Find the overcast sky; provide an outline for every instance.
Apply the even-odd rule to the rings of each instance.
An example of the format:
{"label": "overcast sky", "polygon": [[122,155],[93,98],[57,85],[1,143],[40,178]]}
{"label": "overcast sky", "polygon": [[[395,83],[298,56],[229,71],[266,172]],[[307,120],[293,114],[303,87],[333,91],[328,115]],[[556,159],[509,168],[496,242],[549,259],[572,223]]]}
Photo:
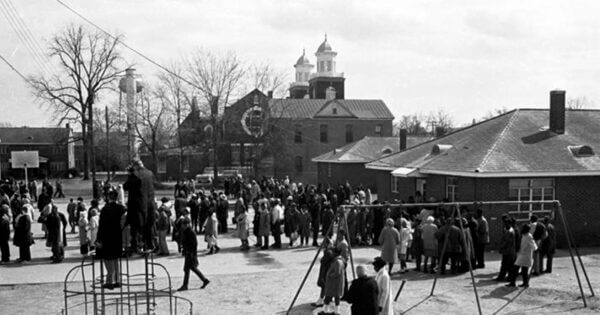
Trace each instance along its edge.
{"label": "overcast sky", "polygon": [[[497,108],[548,108],[549,90],[558,88],[567,90],[567,98],[584,96],[598,105],[600,101],[600,32],[599,1],[347,1],[304,0],[288,1],[113,0],[77,1],[63,0],[83,15],[110,31],[124,33],[128,44],[164,64],[198,48],[218,53],[232,50],[249,62],[269,62],[276,68],[288,71],[289,81],[294,78],[293,65],[305,47],[311,63],[315,63],[314,53],[326,33],[334,50],[338,52],[337,69],[346,76],[346,98],[365,99],[383,99],[397,119],[403,115],[443,110],[449,113],[457,124],[464,124]],[[54,0],[0,0],[0,54],[26,75],[34,74],[40,68],[3,15],[10,2],[26,23],[36,41],[43,47],[47,47],[47,39],[70,23],[85,23]],[[44,126],[53,124],[32,95],[26,83],[0,60],[0,122],[9,122],[15,125]],[[137,63],[139,72],[145,76],[153,76],[160,71],[141,58],[124,49],[127,61]],[[112,103],[108,96],[103,102]]]}

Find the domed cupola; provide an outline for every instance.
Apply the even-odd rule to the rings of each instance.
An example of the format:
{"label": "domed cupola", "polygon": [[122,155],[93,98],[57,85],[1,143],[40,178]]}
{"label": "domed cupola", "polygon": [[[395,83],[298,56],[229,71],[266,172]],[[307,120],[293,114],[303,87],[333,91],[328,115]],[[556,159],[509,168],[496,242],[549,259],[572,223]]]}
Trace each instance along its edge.
{"label": "domed cupola", "polygon": [[328,42],[327,40],[327,36],[325,33],[325,38],[324,40],[318,48],[317,51],[317,53],[327,52],[331,52],[332,51],[332,47],[331,46]]}
{"label": "domed cupola", "polygon": [[310,64],[310,62],[308,58],[307,58],[305,54],[305,50],[303,50],[303,54],[299,57],[294,66],[296,67],[302,65]]}

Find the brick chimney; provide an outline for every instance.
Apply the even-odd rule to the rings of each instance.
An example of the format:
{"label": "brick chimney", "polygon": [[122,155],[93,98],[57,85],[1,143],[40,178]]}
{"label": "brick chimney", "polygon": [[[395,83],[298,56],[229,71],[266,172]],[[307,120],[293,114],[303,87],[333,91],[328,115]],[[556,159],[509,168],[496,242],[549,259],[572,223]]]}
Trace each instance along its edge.
{"label": "brick chimney", "polygon": [[401,152],[402,151],[406,149],[407,145],[407,129],[401,128],[399,134],[399,138],[400,144],[399,142],[400,147],[399,147]]}
{"label": "brick chimney", "polygon": [[273,90],[269,90],[271,91],[268,91],[268,98],[271,99],[273,98]]}
{"label": "brick chimney", "polygon": [[565,96],[566,92],[563,90],[554,90],[550,92],[550,103],[549,126],[549,130],[557,134],[564,134],[565,130]]}

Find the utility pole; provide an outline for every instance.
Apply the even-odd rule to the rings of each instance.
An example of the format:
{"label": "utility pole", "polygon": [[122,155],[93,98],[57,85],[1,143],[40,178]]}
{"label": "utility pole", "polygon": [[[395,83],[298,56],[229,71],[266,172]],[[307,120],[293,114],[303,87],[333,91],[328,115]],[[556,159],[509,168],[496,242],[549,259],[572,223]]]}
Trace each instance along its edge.
{"label": "utility pole", "polygon": [[216,183],[218,175],[217,163],[217,147],[218,133],[217,124],[218,108],[218,104],[219,96],[212,96],[211,103],[211,111],[213,130],[212,134],[213,150],[213,187],[215,182]]}
{"label": "utility pole", "polygon": [[106,131],[106,163],[107,181],[110,181],[110,174],[111,164],[110,159],[111,161],[110,154],[110,147],[109,142],[110,144],[109,129],[109,123],[108,108],[109,107],[105,106],[105,111]]}

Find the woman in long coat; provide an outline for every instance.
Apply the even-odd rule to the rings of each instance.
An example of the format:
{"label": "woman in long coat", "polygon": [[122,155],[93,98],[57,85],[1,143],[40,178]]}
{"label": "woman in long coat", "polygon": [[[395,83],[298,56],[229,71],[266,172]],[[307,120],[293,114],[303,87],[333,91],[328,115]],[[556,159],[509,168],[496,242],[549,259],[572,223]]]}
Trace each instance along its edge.
{"label": "woman in long coat", "polygon": [[269,238],[271,226],[270,221],[270,215],[267,209],[267,203],[261,203],[260,206],[258,222],[258,234],[257,239],[263,239],[263,241],[258,243],[262,245],[261,249],[268,249],[269,245]]}
{"label": "woman in long coat", "polygon": [[19,247],[19,257],[16,262],[30,261],[31,257],[30,246],[34,243],[31,231],[31,218],[26,214],[27,208],[23,206],[21,214],[15,219],[15,228],[13,242],[15,246]]}
{"label": "woman in long coat", "polygon": [[[330,264],[326,275],[325,292],[325,298],[324,302],[325,306],[324,312],[339,314],[339,308],[340,300],[344,292],[346,283],[345,270],[345,260],[341,255],[341,251],[337,247],[334,251],[335,256]],[[329,305],[332,299],[334,300],[335,306]]]}
{"label": "woman in long coat", "polygon": [[529,287],[529,269],[533,264],[533,254],[537,249],[537,245],[533,238],[532,234],[530,232],[530,225],[523,225],[521,232],[521,241],[520,246],[514,266],[509,278],[510,283],[506,286],[514,287],[517,275],[521,267],[521,274],[523,278],[523,283],[519,286],[525,288]]}
{"label": "woman in long coat", "polygon": [[390,275],[397,256],[397,247],[400,243],[400,235],[398,231],[394,226],[394,220],[390,218],[386,220],[386,227],[382,230],[380,235],[378,239],[379,244],[382,246],[381,253],[381,258],[388,264]]}
{"label": "woman in long coat", "polygon": [[250,249],[249,248],[248,238],[249,236],[249,220],[247,212],[247,211],[244,207],[244,210],[238,214],[236,218],[237,228],[238,237],[239,237],[241,241],[241,245],[240,249],[245,251]]}
{"label": "woman in long coat", "polygon": [[65,230],[66,225],[68,224],[65,216],[60,214],[57,207],[52,203],[46,205],[51,209],[50,213],[47,217],[46,224],[48,232],[47,245],[52,248],[52,259],[55,264],[62,261],[64,257],[64,240],[66,239]]}
{"label": "woman in long coat", "polygon": [[120,285],[119,278],[119,270],[118,259],[122,254],[122,246],[121,219],[125,211],[125,207],[117,202],[118,196],[118,192],[113,190],[108,195],[109,203],[104,206],[100,214],[97,237],[95,246],[96,246],[99,258],[103,259],[107,270],[105,287],[111,289]]}

